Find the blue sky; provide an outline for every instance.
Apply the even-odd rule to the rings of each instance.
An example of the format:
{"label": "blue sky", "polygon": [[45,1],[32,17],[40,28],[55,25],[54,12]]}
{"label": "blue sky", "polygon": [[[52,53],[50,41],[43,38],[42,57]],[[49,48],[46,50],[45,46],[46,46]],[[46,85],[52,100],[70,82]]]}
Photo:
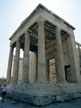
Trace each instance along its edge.
{"label": "blue sky", "polygon": [[9,51],[9,38],[18,27],[23,20],[28,16],[39,3],[41,3],[47,7],[47,8],[55,13],[67,21],[76,28],[75,33],[75,37],[76,41],[80,42],[81,44],[81,0],[0,0],[0,77],[6,77],[7,67],[8,63]]}

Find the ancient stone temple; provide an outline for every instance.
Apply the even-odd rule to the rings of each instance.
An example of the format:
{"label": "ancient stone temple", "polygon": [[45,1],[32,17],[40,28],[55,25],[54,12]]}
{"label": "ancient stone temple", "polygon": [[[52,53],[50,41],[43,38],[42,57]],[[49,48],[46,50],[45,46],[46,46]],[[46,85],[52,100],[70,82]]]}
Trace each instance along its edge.
{"label": "ancient stone temple", "polygon": [[[68,100],[72,98],[74,98],[81,97],[81,74],[80,67],[81,59],[80,61],[81,55],[81,48],[80,50],[81,45],[75,41],[74,32],[75,28],[67,22],[55,14],[50,11],[42,5],[40,3],[35,10],[25,19],[14,33],[10,38],[10,53],[9,58],[7,75],[7,79],[8,97],[10,97],[21,100],[25,102],[27,102],[39,105],[47,104],[52,102]],[[23,53],[23,58],[20,58],[21,48]]]}

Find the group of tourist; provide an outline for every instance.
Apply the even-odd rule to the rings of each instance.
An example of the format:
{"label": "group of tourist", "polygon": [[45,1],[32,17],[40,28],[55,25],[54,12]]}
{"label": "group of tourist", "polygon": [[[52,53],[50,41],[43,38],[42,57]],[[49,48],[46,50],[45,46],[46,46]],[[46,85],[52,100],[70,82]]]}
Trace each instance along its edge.
{"label": "group of tourist", "polygon": [[4,101],[7,91],[6,84],[3,85],[5,86],[1,86],[1,83],[0,85],[0,96],[2,99],[3,104],[4,102]]}

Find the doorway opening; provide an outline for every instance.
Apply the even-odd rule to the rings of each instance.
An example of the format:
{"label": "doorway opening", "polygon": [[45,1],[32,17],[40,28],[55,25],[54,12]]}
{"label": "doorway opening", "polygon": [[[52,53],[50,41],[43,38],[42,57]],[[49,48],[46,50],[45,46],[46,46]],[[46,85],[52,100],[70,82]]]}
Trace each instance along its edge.
{"label": "doorway opening", "polygon": [[49,72],[48,76],[49,76],[48,82],[51,83],[56,83],[56,75],[55,62],[55,58],[51,58],[51,60],[50,58],[48,62],[49,64],[48,74]]}

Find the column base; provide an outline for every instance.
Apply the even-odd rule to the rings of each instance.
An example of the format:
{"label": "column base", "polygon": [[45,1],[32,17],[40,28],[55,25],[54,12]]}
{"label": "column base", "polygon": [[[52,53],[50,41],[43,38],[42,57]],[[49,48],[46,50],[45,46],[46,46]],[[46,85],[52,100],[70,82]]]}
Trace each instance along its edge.
{"label": "column base", "polygon": [[21,101],[37,105],[43,105],[55,102],[62,102],[67,100],[67,101],[72,99],[75,98],[81,98],[81,92],[80,94],[81,88],[81,84],[73,84],[67,83],[69,84],[58,84],[60,85],[56,84],[40,84],[28,85],[30,86],[26,85],[27,86],[23,85],[16,85],[12,86],[14,85],[7,86],[7,96],[13,99],[21,100]]}

